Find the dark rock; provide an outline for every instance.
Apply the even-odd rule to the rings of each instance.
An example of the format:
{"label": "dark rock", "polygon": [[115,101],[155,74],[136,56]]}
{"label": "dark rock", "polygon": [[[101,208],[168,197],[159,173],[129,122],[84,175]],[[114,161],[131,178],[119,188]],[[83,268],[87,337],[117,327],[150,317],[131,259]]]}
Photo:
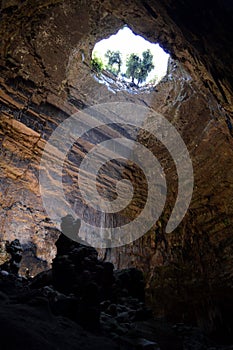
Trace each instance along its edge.
{"label": "dark rock", "polygon": [[8,242],[10,241],[6,241],[5,247],[7,254],[8,252],[11,256],[11,259],[0,266],[1,269],[12,273],[16,275],[17,275],[20,267],[20,263],[22,259],[22,247],[18,239],[16,239],[10,243]]}
{"label": "dark rock", "polygon": [[153,342],[143,338],[132,338],[134,339],[127,337],[121,337],[120,340],[120,344],[127,347],[126,348],[126,349],[139,350],[160,350],[160,348],[157,343]]}
{"label": "dark rock", "polygon": [[[64,235],[65,235],[71,240],[73,240],[70,242],[75,242],[76,237],[77,238],[81,223],[82,222],[78,219],[79,220],[74,220],[73,216],[69,214],[64,217],[61,218],[61,229]],[[64,238],[63,236],[62,239]],[[68,244],[68,241],[67,242]],[[65,249],[65,246],[64,247]]]}
{"label": "dark rock", "polygon": [[41,288],[45,286],[48,286],[53,284],[53,281],[52,270],[49,270],[42,272],[38,274],[32,279],[31,278],[29,284],[31,288],[35,288],[36,289]]}
{"label": "dark rock", "polygon": [[74,241],[69,238],[64,234],[62,232],[59,237],[55,244],[57,248],[57,255],[64,255],[71,251],[73,249],[77,246],[79,245]]}
{"label": "dark rock", "polygon": [[128,295],[136,298],[140,301],[144,301],[145,297],[144,288],[145,286],[142,272],[138,270],[135,268],[132,268],[123,270],[115,271],[114,274],[114,278],[115,276],[117,286],[120,287],[118,291],[120,296],[122,290],[127,291]]}
{"label": "dark rock", "polygon": [[[127,312],[127,311],[119,313],[118,314],[116,318],[117,321],[121,323],[127,323],[132,321],[132,313]],[[135,314],[136,313],[133,313],[133,317]]]}
{"label": "dark rock", "polygon": [[78,313],[79,303],[78,299],[74,297],[68,297],[64,295],[60,294],[55,297],[51,302],[50,300],[51,308],[52,310],[55,315],[60,315],[68,318],[74,321],[80,321]]}
{"label": "dark rock", "polygon": [[134,320],[137,321],[141,321],[149,319],[153,317],[153,314],[151,309],[147,308],[145,306],[137,310],[136,311],[134,316]]}
{"label": "dark rock", "polygon": [[111,302],[110,300],[104,300],[106,301],[102,301],[100,304],[101,308],[101,311],[104,311],[110,306]]}
{"label": "dark rock", "polygon": [[[84,329],[96,334],[101,334],[113,340],[112,349],[116,346],[123,350],[130,349],[134,350],[147,349],[160,350],[158,343],[162,343],[161,349],[170,350],[171,348],[175,350],[210,350],[215,346],[198,328],[182,323],[174,325],[173,328],[177,334],[176,338],[172,333],[167,323],[163,330],[161,320],[156,322],[152,317],[151,311],[138,298],[129,295],[130,291],[129,286],[125,281],[126,276],[130,277],[136,287],[136,276],[140,276],[139,285],[141,289],[141,274],[130,269],[126,271],[113,271],[113,265],[102,261],[98,260],[92,249],[84,249],[80,245],[73,255],[78,255],[79,259],[75,260],[71,258],[73,248],[64,255],[57,256],[53,267],[56,271],[57,275],[62,274],[66,271],[72,280],[67,280],[69,287],[63,294],[57,290],[54,283],[51,270],[41,273],[33,279],[22,278],[10,273],[6,274],[0,274],[0,302],[1,306],[0,323],[3,318],[3,331],[9,334],[7,327],[14,327],[16,333],[28,337],[25,344],[30,348],[37,349],[33,344],[33,339],[47,350],[53,349],[52,344],[56,344],[55,348],[76,349],[78,342],[72,347],[70,338],[64,343],[63,335],[78,332],[79,337],[87,341]],[[22,315],[27,315],[25,319],[37,324],[37,332],[33,328],[33,335],[29,330],[30,326]],[[102,293],[106,285],[112,298],[101,301],[103,297]],[[121,297],[120,290],[121,285],[127,285],[127,296]],[[10,340],[5,348],[17,349],[16,343]],[[116,286],[118,297],[123,303],[114,302],[116,299],[113,290]],[[105,339],[100,348],[107,349],[108,339]],[[6,338],[4,333],[1,337],[1,345],[5,346]],[[10,321],[4,316],[6,312],[14,315]],[[105,270],[109,279],[107,283],[103,278]],[[38,334],[43,334],[46,328],[46,337],[38,338]],[[229,350],[229,347],[215,347],[219,350]],[[58,286],[62,289],[61,285],[62,279],[57,278]],[[95,344],[90,344],[89,349],[95,350]],[[26,331],[20,325],[28,327]],[[23,344],[19,336],[18,343]],[[114,279],[113,272],[118,277]],[[55,329],[50,328],[51,323]],[[58,329],[62,334],[57,334]],[[24,348],[20,344],[19,349]],[[65,264],[60,264],[61,260]]]}
{"label": "dark rock", "polygon": [[106,311],[106,313],[114,317],[117,316],[117,306],[114,304],[110,304]]}

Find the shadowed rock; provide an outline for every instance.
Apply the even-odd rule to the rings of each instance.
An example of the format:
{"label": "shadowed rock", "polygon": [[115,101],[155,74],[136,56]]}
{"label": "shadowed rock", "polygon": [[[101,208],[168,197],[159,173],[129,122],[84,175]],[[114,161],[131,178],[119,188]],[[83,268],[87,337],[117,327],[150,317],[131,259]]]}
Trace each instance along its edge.
{"label": "shadowed rock", "polygon": [[16,239],[10,243],[8,242],[10,241],[6,241],[5,247],[7,254],[8,252],[11,256],[10,260],[6,262],[2,265],[0,267],[1,269],[12,273],[17,275],[20,267],[20,263],[22,259],[22,247],[18,239]]}

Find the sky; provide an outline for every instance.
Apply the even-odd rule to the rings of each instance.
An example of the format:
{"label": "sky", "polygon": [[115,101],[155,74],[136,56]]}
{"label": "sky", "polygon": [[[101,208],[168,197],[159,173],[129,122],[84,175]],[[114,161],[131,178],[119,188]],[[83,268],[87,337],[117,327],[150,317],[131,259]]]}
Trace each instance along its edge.
{"label": "sky", "polygon": [[[104,55],[108,49],[112,51],[116,51],[119,50],[122,54],[123,62],[126,62],[127,55],[133,52],[137,54],[141,57],[141,53],[149,48],[154,57],[154,63],[153,61],[155,67],[153,71],[151,71],[147,79],[147,82],[154,78],[155,74],[159,80],[166,74],[167,66],[169,55],[165,53],[161,47],[157,44],[153,44],[147,41],[142,37],[133,33],[128,27],[123,27],[125,28],[119,30],[117,34],[113,35],[107,39],[102,40],[96,44],[93,51],[97,56],[101,57],[105,64],[106,62]],[[125,66],[122,67],[123,72],[125,72]]]}

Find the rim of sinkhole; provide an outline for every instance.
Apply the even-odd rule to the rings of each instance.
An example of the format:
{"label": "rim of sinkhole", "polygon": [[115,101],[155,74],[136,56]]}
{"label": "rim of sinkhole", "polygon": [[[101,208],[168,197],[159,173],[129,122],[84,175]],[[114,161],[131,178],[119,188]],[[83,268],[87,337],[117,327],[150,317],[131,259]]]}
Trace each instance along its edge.
{"label": "rim of sinkhole", "polygon": [[[136,93],[140,92],[155,86],[166,76],[167,72],[168,60],[170,55],[163,50],[158,43],[151,43],[141,36],[134,34],[130,28],[126,25],[115,34],[96,43],[92,52],[92,58],[91,63],[94,74],[94,77],[99,83],[107,85],[109,90],[123,90]],[[113,84],[116,87],[112,88]]]}

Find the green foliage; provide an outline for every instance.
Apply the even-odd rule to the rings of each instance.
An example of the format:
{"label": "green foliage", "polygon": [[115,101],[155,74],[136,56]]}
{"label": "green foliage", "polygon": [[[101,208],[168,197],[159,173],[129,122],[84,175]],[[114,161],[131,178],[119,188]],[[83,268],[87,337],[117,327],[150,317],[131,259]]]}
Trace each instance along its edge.
{"label": "green foliage", "polygon": [[141,63],[140,74],[139,72],[138,79],[138,84],[143,82],[147,80],[146,79],[149,73],[154,69],[153,60],[153,56],[150,51],[149,49],[142,53],[143,59]]}
{"label": "green foliage", "polygon": [[153,62],[153,56],[150,51],[149,49],[142,53],[142,59],[137,55],[133,53],[127,58],[126,66],[127,68],[126,73],[126,77],[131,78],[133,83],[135,78],[138,80],[138,84],[140,84],[145,81],[148,75],[154,67]]}
{"label": "green foliage", "polygon": [[126,63],[126,65],[127,69],[125,74],[127,78],[131,78],[132,79],[132,83],[134,83],[134,79],[138,77],[141,62],[140,58],[136,54],[132,53],[128,56]]}
{"label": "green foliage", "polygon": [[106,70],[107,70],[117,76],[120,72],[122,64],[122,60],[120,51],[115,51],[107,50],[105,56],[108,60],[107,67],[106,65]]}
{"label": "green foliage", "polygon": [[132,53],[127,57],[126,66],[126,71],[124,74],[121,70],[122,66],[122,56],[120,51],[113,51],[109,50],[105,53],[105,57],[107,60],[107,64],[104,68],[104,64],[101,58],[94,53],[93,57],[91,61],[92,69],[99,73],[105,68],[108,71],[117,76],[121,73],[121,78],[125,77],[132,80],[133,85],[136,78],[137,80],[137,85],[142,84],[147,79],[148,75],[154,67],[153,62],[153,55],[149,49],[142,53],[141,59],[136,53]]}
{"label": "green foliage", "polygon": [[92,69],[96,71],[98,73],[99,73],[103,70],[104,66],[102,59],[99,57],[97,57],[94,53],[93,59],[92,57],[91,63]]}

